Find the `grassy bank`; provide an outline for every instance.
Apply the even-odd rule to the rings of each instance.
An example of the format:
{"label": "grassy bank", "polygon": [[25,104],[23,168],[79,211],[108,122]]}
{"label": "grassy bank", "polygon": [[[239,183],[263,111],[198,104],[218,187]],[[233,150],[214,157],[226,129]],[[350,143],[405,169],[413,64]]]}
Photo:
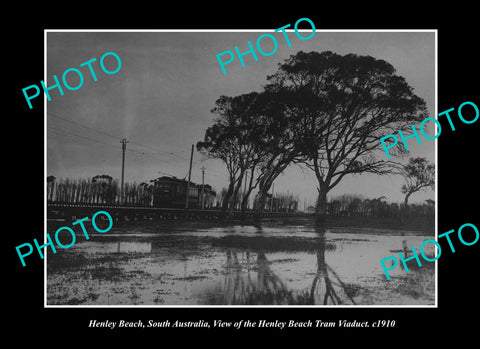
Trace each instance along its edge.
{"label": "grassy bank", "polygon": [[344,217],[327,217],[327,227],[364,227],[380,229],[404,230],[421,231],[428,235],[435,235],[435,216],[420,217],[407,220],[405,223],[401,224],[397,218],[360,217],[351,217],[348,216]]}

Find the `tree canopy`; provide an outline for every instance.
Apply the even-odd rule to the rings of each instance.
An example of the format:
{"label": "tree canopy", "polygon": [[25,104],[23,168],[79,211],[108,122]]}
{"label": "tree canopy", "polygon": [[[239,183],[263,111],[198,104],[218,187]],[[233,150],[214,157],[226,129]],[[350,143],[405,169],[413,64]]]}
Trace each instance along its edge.
{"label": "tree canopy", "polygon": [[[245,172],[251,170],[251,187],[258,184],[260,197],[265,196],[276,177],[291,164],[302,163],[313,171],[318,181],[319,200],[317,204],[317,213],[324,214],[327,193],[338,184],[346,175],[368,173],[381,175],[394,173],[400,167],[396,161],[383,159],[380,137],[406,127],[427,117],[426,102],[416,95],[404,78],[396,74],[394,67],[384,60],[353,54],[340,55],[329,51],[306,53],[301,51],[279,64],[278,70],[267,78],[267,84],[261,92],[253,92],[234,97],[221,96],[212,111],[217,117],[213,125],[206,130],[204,141],[197,144],[197,149],[210,157],[218,158],[225,162],[230,178],[229,194],[237,193]],[[396,147],[392,156],[405,156],[406,150],[402,147]]]}
{"label": "tree canopy", "polygon": [[402,167],[401,173],[406,183],[401,187],[401,192],[406,195],[404,203],[407,207],[409,197],[413,194],[421,190],[425,190],[429,187],[434,191],[435,181],[435,165],[428,162],[426,158],[422,157],[417,157],[415,158],[410,158],[408,163]]}
{"label": "tree canopy", "polygon": [[[381,148],[380,137],[424,119],[427,115],[425,101],[416,95],[403,77],[397,75],[393,66],[386,61],[354,54],[340,55],[327,51],[322,53],[314,52],[299,52],[280,64],[277,72],[266,79],[270,82],[266,87],[267,91],[290,97],[284,101],[293,118],[308,125],[305,129],[303,151],[306,165],[313,170],[318,181],[319,199],[318,207],[321,212],[326,202],[326,194],[348,174],[372,173],[381,175],[393,173],[398,164],[393,161],[386,161],[377,156]],[[395,155],[404,155],[406,150],[399,146]]]}

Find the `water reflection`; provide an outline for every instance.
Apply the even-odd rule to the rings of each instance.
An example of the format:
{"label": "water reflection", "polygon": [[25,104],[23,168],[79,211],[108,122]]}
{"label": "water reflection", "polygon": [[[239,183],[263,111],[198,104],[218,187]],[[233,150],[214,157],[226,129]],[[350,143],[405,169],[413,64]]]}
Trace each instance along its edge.
{"label": "water reflection", "polygon": [[[315,230],[318,236],[317,251],[316,250],[317,260],[317,271],[312,283],[309,296],[310,304],[333,304],[331,305],[348,303],[349,300],[351,304],[356,304],[353,298],[350,296],[346,286],[335,271],[326,263],[325,256],[325,230],[316,226]],[[337,281],[332,283],[329,272],[329,271]]]}
{"label": "water reflection", "polygon": [[[49,304],[137,304],[282,305],[401,304],[432,304],[434,297],[435,275],[432,263],[427,263],[421,268],[417,267],[415,259],[408,263],[409,273],[404,270],[402,263],[391,271],[392,280],[388,282],[378,260],[391,255],[398,255],[400,251],[406,259],[412,256],[411,245],[417,248],[428,237],[422,235],[381,233],[368,229],[352,231],[324,230],[310,226],[296,227],[253,227],[229,226],[209,230],[203,229],[181,232],[180,228],[168,234],[149,235],[134,237],[121,231],[115,239],[91,240],[80,243],[60,254],[49,256],[49,264],[57,266],[48,271],[48,294]],[[434,244],[426,244],[425,251],[426,255],[434,254]]]}
{"label": "water reflection", "polygon": [[[316,228],[315,250],[316,260],[315,271],[309,286],[301,290],[290,288],[271,267],[273,263],[268,260],[266,251],[253,252],[247,251],[240,252],[234,249],[230,248],[225,251],[226,259],[224,279],[221,286],[220,299],[216,299],[214,303],[234,305],[240,305],[244,304],[253,305],[263,304],[278,305],[301,304],[357,304],[351,295],[353,288],[342,281],[337,273],[326,263],[325,252],[335,250],[336,246],[326,241],[324,229]],[[209,298],[212,302],[212,293]]]}
{"label": "water reflection", "polygon": [[238,257],[238,253],[228,249],[226,253],[227,262],[225,267],[226,271],[225,277],[223,283],[222,299],[221,303],[226,304],[290,304],[292,297],[292,292],[288,290],[284,283],[271,269],[265,253],[261,252],[254,254],[247,251],[241,254],[247,257],[240,262]]}

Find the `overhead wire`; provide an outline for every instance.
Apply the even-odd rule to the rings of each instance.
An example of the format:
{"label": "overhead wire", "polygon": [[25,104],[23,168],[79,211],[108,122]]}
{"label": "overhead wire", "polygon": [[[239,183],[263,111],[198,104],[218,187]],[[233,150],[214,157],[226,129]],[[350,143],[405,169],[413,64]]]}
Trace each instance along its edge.
{"label": "overhead wire", "polygon": [[[50,112],[46,113],[56,118],[73,124],[103,135],[114,138],[114,139],[121,140],[122,138],[115,135],[113,135],[103,130],[97,128],[93,128],[77,122],[71,120]],[[141,144],[130,140],[129,143],[148,149],[152,150],[157,153],[162,154],[171,155],[180,159],[186,160],[187,159],[183,157],[178,155],[173,152],[168,152],[159,150],[152,147]]]}
{"label": "overhead wire", "polygon": [[104,135],[117,139],[122,139],[114,135],[112,135],[106,132],[99,129],[92,128],[90,127],[71,120],[64,118],[50,112],[48,112],[46,113],[54,117],[71,123],[76,125],[90,130],[98,133]]}
{"label": "overhead wire", "polygon": [[48,126],[48,128],[54,131],[60,132],[64,134],[74,136],[92,141],[106,145],[110,145],[110,146],[118,148],[118,146],[113,144],[100,141],[96,139],[85,136],[80,135],[69,132],[61,129],[50,126]]}
{"label": "overhead wire", "polygon": [[[54,131],[63,133],[65,135],[73,136],[85,139],[102,144],[107,145],[114,147],[118,149],[118,145],[116,145],[109,143],[104,142],[96,139],[81,135],[50,126],[48,126],[48,129],[50,129]],[[126,151],[143,155],[151,156],[165,163],[170,163],[168,160],[162,159],[154,154],[151,154],[143,152],[138,151],[133,149],[127,148]]]}
{"label": "overhead wire", "polygon": [[[176,157],[183,160],[188,161],[185,157],[175,154],[175,152],[171,152],[161,151],[152,147],[141,144],[133,141],[129,141],[129,143],[147,149],[151,150],[155,153],[148,153],[129,148],[126,149],[126,151],[146,156],[150,156],[159,160],[165,163],[170,163],[169,161],[161,158],[157,156],[168,155]],[[97,128],[93,128],[50,112],[46,112],[51,116],[97,133],[106,136],[110,137],[116,140],[121,140],[122,138]],[[72,136],[84,139],[113,147],[118,148],[118,145],[113,144],[98,140],[93,138],[78,134],[48,125],[48,129],[64,135]],[[209,175],[218,176],[224,176],[214,172],[209,172]],[[192,164],[192,169],[194,168],[198,160],[194,160]],[[200,162],[203,163],[206,159],[200,158]],[[184,177],[185,180],[188,175],[188,170]],[[157,172],[172,175],[168,173],[160,171]]]}

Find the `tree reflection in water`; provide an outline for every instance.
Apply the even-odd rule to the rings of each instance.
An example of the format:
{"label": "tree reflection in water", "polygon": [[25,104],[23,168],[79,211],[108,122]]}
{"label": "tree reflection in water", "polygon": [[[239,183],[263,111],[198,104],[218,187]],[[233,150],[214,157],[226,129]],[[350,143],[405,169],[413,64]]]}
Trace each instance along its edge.
{"label": "tree reflection in water", "polygon": [[[317,272],[313,280],[310,292],[310,304],[325,304],[323,305],[332,304],[334,305],[339,304],[344,304],[348,299],[352,304],[356,304],[354,300],[351,296],[351,290],[341,280],[337,273],[326,263],[325,258],[326,243],[325,240],[325,229],[320,227],[315,228],[318,237],[317,260]],[[329,271],[336,280],[336,282],[331,280],[329,275]],[[322,282],[322,278],[324,287],[321,286]],[[341,292],[337,292],[336,288],[340,291]]]}
{"label": "tree reflection in water", "polygon": [[[335,245],[325,242],[325,230],[321,228],[316,228],[317,236],[315,240],[316,248],[316,272],[310,287],[300,292],[289,289],[277,274],[272,271],[265,252],[239,252],[229,248],[226,252],[227,261],[225,267],[226,271],[222,286],[222,299],[219,303],[232,305],[237,304],[263,305],[332,304],[355,304],[351,287],[342,282],[339,276],[325,261],[325,250],[335,250]],[[256,278],[251,275],[256,272]]]}
{"label": "tree reflection in water", "polygon": [[[227,255],[226,273],[223,285],[223,304],[288,304],[292,297],[292,292],[287,289],[282,281],[278,276],[274,274],[270,268],[269,263],[264,252],[258,252],[255,257],[249,252],[242,253],[242,261],[240,262],[238,258],[238,253],[229,249],[226,253]],[[256,271],[257,275],[256,279],[252,277],[252,271]],[[243,269],[246,268],[246,273]]]}

